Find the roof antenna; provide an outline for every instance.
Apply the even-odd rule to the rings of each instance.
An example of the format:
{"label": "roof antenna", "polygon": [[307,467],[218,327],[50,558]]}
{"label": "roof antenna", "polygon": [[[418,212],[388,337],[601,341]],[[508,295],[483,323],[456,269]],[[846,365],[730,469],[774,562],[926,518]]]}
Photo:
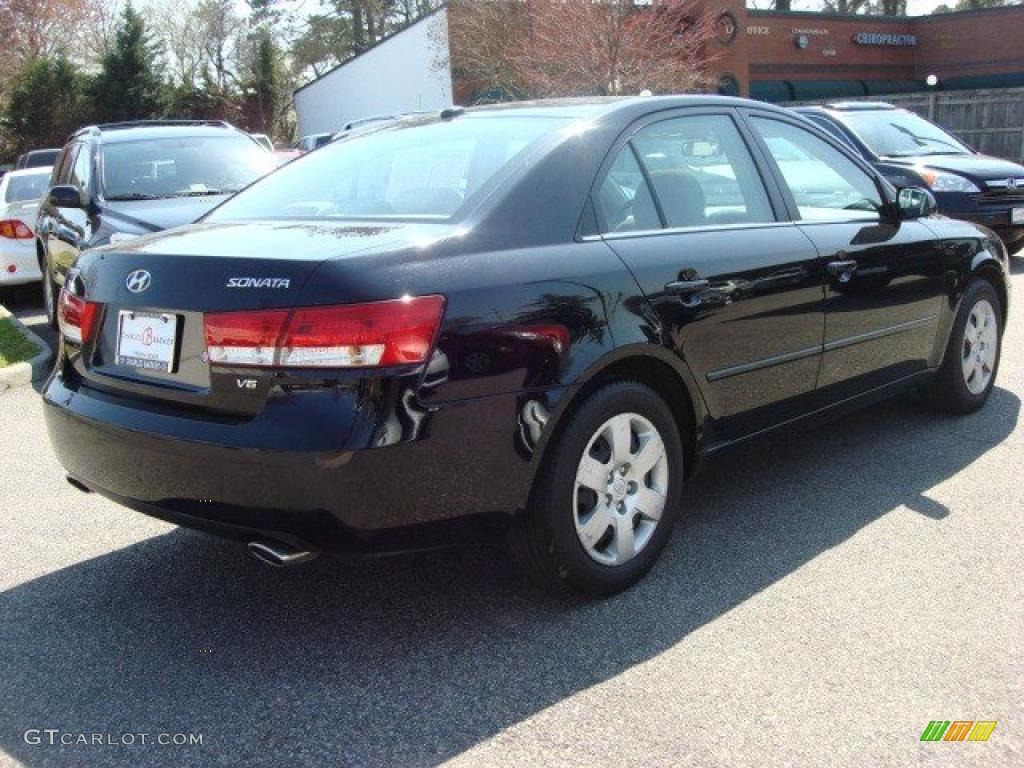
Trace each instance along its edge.
{"label": "roof antenna", "polygon": [[449,120],[462,115],[466,111],[464,107],[460,106],[451,106],[440,111],[440,118],[443,120]]}

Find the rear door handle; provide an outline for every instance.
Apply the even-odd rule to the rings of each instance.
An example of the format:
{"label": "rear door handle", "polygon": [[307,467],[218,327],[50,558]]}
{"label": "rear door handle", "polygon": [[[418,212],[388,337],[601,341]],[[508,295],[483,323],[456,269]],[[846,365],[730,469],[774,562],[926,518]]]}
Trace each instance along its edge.
{"label": "rear door handle", "polygon": [[696,279],[692,280],[683,280],[670,282],[665,285],[665,291],[670,294],[686,297],[699,293],[708,289],[710,285],[709,281],[705,279]]}

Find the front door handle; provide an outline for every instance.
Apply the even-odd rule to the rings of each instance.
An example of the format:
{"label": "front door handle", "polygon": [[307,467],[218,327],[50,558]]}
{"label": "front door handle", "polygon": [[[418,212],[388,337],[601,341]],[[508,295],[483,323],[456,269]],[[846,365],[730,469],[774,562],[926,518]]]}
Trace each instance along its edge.
{"label": "front door handle", "polygon": [[858,268],[858,262],[854,260],[838,260],[827,263],[827,269],[830,275],[838,279],[842,282],[847,282],[852,279]]}
{"label": "front door handle", "polygon": [[702,292],[708,289],[710,285],[709,281],[705,279],[694,279],[692,280],[682,280],[670,282],[665,285],[665,291],[670,294],[688,297],[694,294]]}

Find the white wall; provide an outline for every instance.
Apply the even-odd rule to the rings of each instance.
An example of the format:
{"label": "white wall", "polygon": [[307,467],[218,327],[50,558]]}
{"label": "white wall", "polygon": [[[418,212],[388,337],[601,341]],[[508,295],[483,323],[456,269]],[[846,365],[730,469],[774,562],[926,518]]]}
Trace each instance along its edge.
{"label": "white wall", "polygon": [[[451,76],[448,61],[447,8],[443,9],[414,24],[298,91],[294,97],[298,123],[298,135],[337,131],[347,122],[364,117],[408,111],[441,109],[452,104]],[[439,59],[445,63],[439,70],[434,63]]]}

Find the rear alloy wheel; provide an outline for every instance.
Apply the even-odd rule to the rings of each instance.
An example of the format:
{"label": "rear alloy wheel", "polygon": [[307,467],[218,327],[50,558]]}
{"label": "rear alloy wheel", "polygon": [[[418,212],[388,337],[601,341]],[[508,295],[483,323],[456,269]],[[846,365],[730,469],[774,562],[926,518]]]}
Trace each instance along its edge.
{"label": "rear alloy wheel", "polygon": [[658,430],[642,415],[627,413],[612,417],[594,433],[577,469],[574,505],[574,520],[578,537],[588,555],[602,565],[618,566],[632,560],[650,541],[664,510],[669,470],[664,443]]}
{"label": "rear alloy wheel", "polygon": [[942,366],[925,391],[926,398],[936,409],[955,414],[966,414],[981,408],[990,396],[998,369],[1001,351],[1001,304],[993,286],[986,280],[976,279],[968,287],[961,302],[961,307],[952,330]]}
{"label": "rear alloy wheel", "polygon": [[594,595],[607,595],[623,590],[641,578],[652,566],[666,543],[678,510],[683,476],[683,445],[673,413],[657,393],[639,382],[627,381],[608,384],[592,393],[577,407],[547,449],[537,475],[528,511],[514,522],[509,536],[513,552],[528,575],[545,586],[566,586]]}

